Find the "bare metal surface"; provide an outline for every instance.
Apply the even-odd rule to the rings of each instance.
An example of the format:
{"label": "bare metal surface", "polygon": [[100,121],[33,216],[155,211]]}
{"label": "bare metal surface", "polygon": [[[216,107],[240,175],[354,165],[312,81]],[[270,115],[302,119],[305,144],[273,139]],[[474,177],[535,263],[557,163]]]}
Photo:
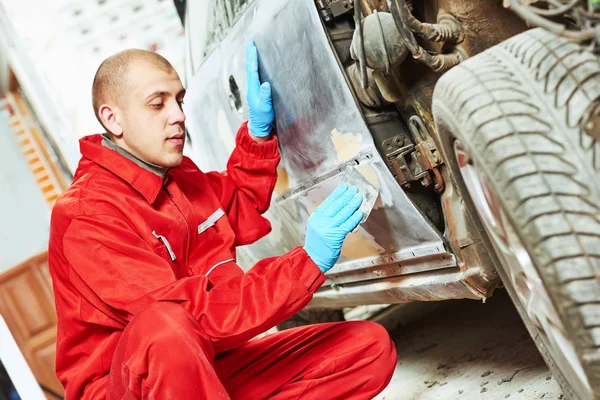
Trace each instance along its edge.
{"label": "bare metal surface", "polygon": [[314,307],[324,307],[337,308],[371,304],[387,304],[404,303],[414,301],[434,301],[465,298],[476,299],[482,299],[480,295],[462,282],[463,274],[457,267],[437,271],[418,274],[414,274],[368,282],[354,284],[338,285],[331,287],[325,287],[316,292],[309,306]]}
{"label": "bare metal surface", "polygon": [[365,281],[404,275],[449,268],[456,267],[457,263],[455,257],[451,254],[444,252],[436,253],[414,258],[414,251],[406,255],[406,259],[399,259],[398,257],[390,258],[389,264],[364,265],[359,268],[344,268],[344,266],[337,268],[328,275],[325,285],[334,284],[342,284],[354,282]]}
{"label": "bare metal surface", "polygon": [[278,134],[282,156],[277,194],[267,215],[273,226],[273,232],[256,244],[238,249],[238,260],[247,268],[263,257],[281,254],[303,244],[306,221],[311,212],[337,185],[347,163],[358,161],[357,170],[380,191],[380,198],[367,221],[346,240],[338,268],[346,270],[363,267],[367,261],[370,265],[389,264],[388,257],[405,256],[404,249],[416,247],[443,249],[441,237],[425,220],[396,182],[376,150],[373,140],[331,48],[312,0],[270,2],[259,0],[248,8],[220,45],[214,49],[189,85],[185,107],[192,139],[191,157],[205,170],[222,170],[233,147],[236,130],[247,116],[245,103],[242,115],[229,105],[230,76],[242,91],[245,86],[244,51],[245,43],[250,37],[256,41],[260,56],[261,79],[272,82]]}

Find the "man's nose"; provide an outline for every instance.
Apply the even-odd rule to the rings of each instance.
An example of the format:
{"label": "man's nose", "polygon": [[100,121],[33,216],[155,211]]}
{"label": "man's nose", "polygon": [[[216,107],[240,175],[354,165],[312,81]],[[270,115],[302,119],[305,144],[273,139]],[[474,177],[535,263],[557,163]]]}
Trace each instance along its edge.
{"label": "man's nose", "polygon": [[169,118],[170,119],[169,123],[172,124],[176,124],[183,123],[186,119],[186,117],[179,103],[176,103],[171,109],[170,115]]}

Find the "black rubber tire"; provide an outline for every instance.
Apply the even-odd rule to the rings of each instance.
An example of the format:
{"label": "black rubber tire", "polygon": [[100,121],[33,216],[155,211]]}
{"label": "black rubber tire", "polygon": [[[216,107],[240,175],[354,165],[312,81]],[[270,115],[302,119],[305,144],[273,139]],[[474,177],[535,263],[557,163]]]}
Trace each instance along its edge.
{"label": "black rubber tire", "polygon": [[343,310],[337,309],[304,309],[299,312],[285,321],[277,325],[278,330],[280,331],[297,327],[320,323],[345,321]]}
{"label": "black rubber tire", "polygon": [[[458,139],[466,149],[478,170],[486,176],[517,234],[527,250],[575,347],[596,398],[600,398],[600,174],[600,144],[584,129],[587,113],[600,97],[600,63],[597,57],[578,45],[538,28],[524,32],[462,63],[445,74],[437,83],[433,98],[433,111],[442,150],[453,176],[471,210],[474,206],[460,175],[454,154],[454,140]],[[514,290],[502,266],[498,265],[497,269],[541,352],[568,398],[578,398],[570,384],[561,373],[516,299]]]}

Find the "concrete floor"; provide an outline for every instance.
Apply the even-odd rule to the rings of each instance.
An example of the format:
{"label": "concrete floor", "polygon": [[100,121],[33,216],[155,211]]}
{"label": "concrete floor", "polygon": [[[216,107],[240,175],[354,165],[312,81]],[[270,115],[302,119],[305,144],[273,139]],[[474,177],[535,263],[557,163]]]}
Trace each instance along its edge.
{"label": "concrete floor", "polygon": [[501,399],[520,400],[545,399],[563,399],[560,388],[549,372],[505,291],[500,290],[484,304],[473,300],[451,301],[448,305],[391,332],[398,351],[398,364],[391,383],[376,399],[381,400],[454,400],[484,400]]}

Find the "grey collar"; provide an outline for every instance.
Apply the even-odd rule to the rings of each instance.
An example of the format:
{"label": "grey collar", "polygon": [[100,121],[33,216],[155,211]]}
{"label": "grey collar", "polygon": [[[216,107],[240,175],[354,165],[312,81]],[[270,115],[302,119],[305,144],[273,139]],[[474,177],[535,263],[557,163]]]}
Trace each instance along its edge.
{"label": "grey collar", "polygon": [[133,162],[137,165],[155,174],[164,179],[168,170],[168,168],[153,164],[140,159],[118,145],[109,138],[107,134],[103,134],[102,146],[106,147],[116,152],[129,160]]}

